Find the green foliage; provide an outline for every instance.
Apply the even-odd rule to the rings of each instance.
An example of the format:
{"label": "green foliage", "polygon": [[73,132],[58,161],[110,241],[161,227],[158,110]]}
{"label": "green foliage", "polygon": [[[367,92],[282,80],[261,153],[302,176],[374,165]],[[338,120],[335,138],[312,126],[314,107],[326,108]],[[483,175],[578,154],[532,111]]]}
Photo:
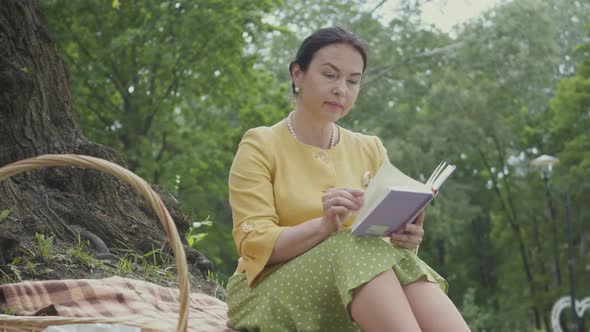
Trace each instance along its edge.
{"label": "green foliage", "polygon": [[[40,278],[47,274],[54,272],[54,270],[48,267],[44,266],[45,264],[33,261],[35,257],[34,253],[30,253],[29,255],[16,257],[7,265],[9,271],[6,271],[0,268],[0,272],[2,276],[2,283],[17,283],[30,278]],[[44,263],[48,263],[48,261],[44,261]]]}
{"label": "green foliage", "polygon": [[133,263],[131,259],[128,259],[131,257],[125,256],[120,258],[117,264],[118,272],[119,275],[123,276],[127,276],[131,274],[134,270]]}
{"label": "green foliage", "polygon": [[557,150],[560,161],[559,170],[568,170],[571,176],[569,186],[576,188],[572,192],[578,197],[590,197],[590,185],[585,182],[580,182],[576,180],[590,175],[590,135],[588,129],[590,125],[590,117],[588,113],[588,105],[590,105],[590,43],[584,43],[577,48],[577,52],[580,62],[576,69],[577,75],[559,81],[555,94],[550,103],[549,128],[552,137],[553,149]]}
{"label": "green foliage", "polygon": [[207,227],[211,227],[214,223],[208,217],[203,221],[197,222],[193,222],[192,226],[189,229],[186,236],[187,243],[193,248],[198,250],[198,243],[208,235],[200,228],[203,226]]}
{"label": "green foliage", "polygon": [[[263,17],[281,3],[273,0],[237,1],[122,1],[118,3],[86,1],[46,0],[39,3],[47,19],[48,29],[69,69],[73,106],[84,133],[92,140],[120,151],[128,162],[128,167],[149,182],[175,194],[184,208],[198,219],[210,215],[219,222],[219,228],[226,231],[231,223],[230,214],[227,210],[227,176],[237,144],[245,130],[251,127],[274,122],[288,111],[287,86],[277,84],[270,72],[260,65],[256,46],[259,36],[273,30],[272,26],[263,22]],[[229,243],[204,254],[228,265],[219,267],[229,275],[235,263],[235,253]],[[212,238],[220,240],[218,236],[211,234]]]}
{"label": "green foliage", "polygon": [[35,233],[35,240],[36,240],[40,256],[44,262],[49,262],[52,256],[51,254],[53,247],[53,243],[54,237],[52,236],[46,236],[42,234],[38,233]]}
{"label": "green foliage", "polygon": [[13,209],[11,208],[12,209],[7,209],[0,212],[0,222],[4,221],[9,216]]}
{"label": "green foliage", "polygon": [[20,270],[15,265],[11,264],[8,265],[8,266],[11,272],[11,275],[6,272],[1,268],[0,267],[0,272],[2,275],[2,284],[15,283],[20,282],[22,279]]}
{"label": "green foliage", "polygon": [[[38,268],[40,265],[40,263],[35,263],[29,260],[24,260],[22,261],[13,261],[14,264],[18,264],[22,267],[22,271],[25,272],[30,275],[35,276],[41,275],[46,272],[50,272],[53,270],[46,268],[41,271],[40,272]],[[16,273],[19,269],[17,265],[13,265],[14,269],[11,270]]]}
{"label": "green foliage", "polygon": [[152,267],[160,266],[164,266],[166,267],[174,264],[174,263],[170,255],[164,251],[163,245],[161,248],[154,248],[150,251],[141,256],[142,265],[147,266],[154,266]]}
{"label": "green foliage", "polygon": [[224,288],[226,287],[227,283],[226,281],[221,279],[216,272],[215,272],[208,270],[207,273],[207,279]]}
{"label": "green foliage", "polygon": [[0,306],[0,314],[7,315],[17,315],[17,312],[13,309],[3,305],[4,306]]}
{"label": "green foliage", "polygon": [[476,288],[470,288],[466,290],[463,296],[463,302],[461,306],[461,313],[465,320],[469,322],[469,326],[472,331],[485,331],[487,327],[494,325],[497,320],[494,312],[490,312],[488,308],[483,307],[477,304],[476,297]]}
{"label": "green foliage", "polygon": [[173,258],[162,248],[154,248],[150,251],[144,254],[139,254],[133,251],[123,250],[125,253],[119,260],[117,264],[118,274],[125,276],[133,275],[134,277],[143,276],[152,280],[175,280],[175,266]]}
{"label": "green foliage", "polygon": [[[58,41],[72,73],[71,91],[81,124],[90,138],[123,152],[131,169],[149,181],[169,189],[178,188],[179,194],[186,197],[190,190],[205,190],[209,193],[225,194],[221,186],[206,181],[225,173],[232,156],[232,148],[244,127],[228,128],[228,121],[236,120],[241,110],[260,107],[276,98],[275,93],[264,74],[254,69],[255,58],[244,53],[252,34],[270,28],[261,22],[262,14],[274,5],[272,1],[227,2],[215,1],[193,3],[149,1],[125,1],[116,13],[100,2],[58,1],[45,2],[44,9],[49,19],[49,27]],[[206,202],[193,200],[190,202],[206,208]],[[256,95],[250,94],[250,87],[256,90]],[[259,97],[260,91],[269,91]]]}
{"label": "green foliage", "polygon": [[92,254],[86,249],[89,244],[88,241],[85,244],[81,239],[79,232],[76,241],[74,247],[67,250],[67,254],[77,262],[87,269],[95,269],[96,267],[100,267],[104,265],[103,261],[96,260]]}

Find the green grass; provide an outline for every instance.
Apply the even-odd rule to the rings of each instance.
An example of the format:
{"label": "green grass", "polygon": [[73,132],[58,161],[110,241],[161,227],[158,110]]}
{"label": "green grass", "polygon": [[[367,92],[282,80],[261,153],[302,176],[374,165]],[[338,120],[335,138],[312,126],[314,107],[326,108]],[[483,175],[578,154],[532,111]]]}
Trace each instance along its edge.
{"label": "green grass", "polygon": [[11,209],[7,209],[0,212],[0,222],[4,221],[9,216],[12,211],[12,207]]}
{"label": "green grass", "polygon": [[226,284],[227,283],[220,278],[219,277],[216,272],[211,272],[213,271],[209,270],[207,272],[207,279],[224,288],[225,288]]}
{"label": "green grass", "polygon": [[89,245],[88,241],[84,244],[81,240],[80,234],[78,233],[76,241],[74,247],[67,250],[67,254],[74,260],[86,268],[92,269],[103,266],[104,264],[102,261],[95,259],[91,253],[86,250],[86,246]]}
{"label": "green grass", "polygon": [[8,264],[8,266],[11,270],[12,271],[12,275],[11,275],[7,273],[2,269],[0,269],[0,273],[2,277],[2,284],[16,283],[21,281],[22,279],[20,274],[20,270],[15,266],[11,264]]}
{"label": "green grass", "polygon": [[8,307],[4,306],[0,306],[0,314],[7,315],[11,315],[15,316],[18,314],[14,310]]}
{"label": "green grass", "polygon": [[155,248],[148,252],[142,255],[129,250],[125,250],[126,253],[120,259],[118,263],[118,273],[123,276],[133,273],[137,273],[158,278],[159,279],[165,278],[166,279],[175,280],[174,261],[170,255],[164,251],[164,247],[159,248]]}
{"label": "green grass", "polygon": [[53,242],[54,238],[51,236],[46,236],[42,234],[36,233],[35,234],[35,239],[36,239],[39,250],[40,255],[43,260],[43,261],[48,262],[51,258],[51,254],[53,247]]}

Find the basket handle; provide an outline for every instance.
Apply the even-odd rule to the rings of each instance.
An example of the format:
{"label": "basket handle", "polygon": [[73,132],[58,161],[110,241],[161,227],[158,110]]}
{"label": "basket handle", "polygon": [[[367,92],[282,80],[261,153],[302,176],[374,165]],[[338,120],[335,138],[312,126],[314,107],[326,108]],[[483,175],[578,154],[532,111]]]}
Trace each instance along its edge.
{"label": "basket handle", "polygon": [[155,212],[165,231],[173,251],[178,274],[178,285],[180,293],[180,301],[179,319],[177,326],[177,331],[187,331],[189,285],[188,272],[185,252],[183,247],[176,227],[171,216],[160,198],[151,188],[147,182],[132,172],[121,166],[106,160],[90,156],[70,154],[47,154],[31,158],[22,160],[12,163],[0,168],[0,181],[17,174],[34,169],[59,166],[73,166],[85,168],[90,168],[108,173],[127,183],[137,190],[149,203],[152,208]]}

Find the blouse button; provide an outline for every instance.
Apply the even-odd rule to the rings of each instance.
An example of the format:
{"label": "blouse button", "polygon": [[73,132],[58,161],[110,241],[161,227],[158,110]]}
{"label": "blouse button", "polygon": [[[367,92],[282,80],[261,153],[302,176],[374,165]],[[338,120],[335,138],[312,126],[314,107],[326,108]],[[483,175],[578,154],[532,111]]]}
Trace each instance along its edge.
{"label": "blouse button", "polygon": [[315,155],[315,159],[320,161],[325,162],[327,159],[327,157],[325,153],[318,153]]}
{"label": "blouse button", "polygon": [[254,230],[254,226],[249,222],[247,222],[242,225],[242,229],[245,233],[249,233]]}

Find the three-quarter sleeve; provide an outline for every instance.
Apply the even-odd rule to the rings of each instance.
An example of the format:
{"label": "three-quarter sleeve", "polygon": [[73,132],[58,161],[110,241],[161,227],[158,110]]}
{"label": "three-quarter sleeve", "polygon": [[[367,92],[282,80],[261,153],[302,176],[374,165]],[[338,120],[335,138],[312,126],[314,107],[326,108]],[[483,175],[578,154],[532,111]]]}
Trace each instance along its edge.
{"label": "three-quarter sleeve", "polygon": [[272,180],[274,172],[273,160],[271,156],[272,151],[265,150],[265,139],[270,139],[263,133],[264,127],[248,131],[244,136],[240,144],[232,165],[229,176],[229,199],[232,211],[233,225],[233,237],[244,266],[248,284],[252,285],[257,276],[263,271],[273,251],[276,241],[285,227],[280,227],[275,207],[273,184]]}

